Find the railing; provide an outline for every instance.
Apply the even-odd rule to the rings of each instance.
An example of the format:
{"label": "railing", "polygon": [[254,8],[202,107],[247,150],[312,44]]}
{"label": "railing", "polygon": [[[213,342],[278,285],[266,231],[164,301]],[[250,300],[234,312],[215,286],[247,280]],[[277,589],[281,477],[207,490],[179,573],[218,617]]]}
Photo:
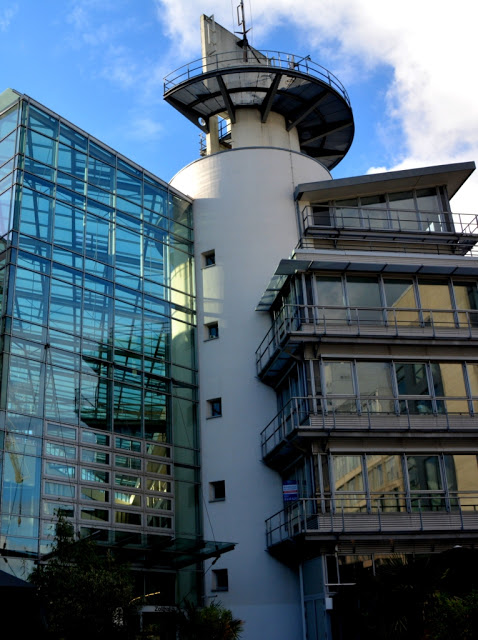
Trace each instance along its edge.
{"label": "railing", "polygon": [[440,491],[414,492],[408,495],[403,492],[386,492],[379,495],[353,494],[322,498],[307,498],[301,499],[266,520],[266,534],[268,547],[299,536],[307,536],[347,534],[364,535],[428,532],[430,536],[437,532],[468,532],[478,534],[478,494],[471,492],[453,492],[447,495]]}
{"label": "railing", "polygon": [[358,337],[362,336],[393,337],[470,339],[478,337],[478,310],[454,309],[427,309],[421,308],[371,307],[300,305],[284,305],[256,351],[256,366],[259,374],[295,331],[302,334]]}
{"label": "railing", "polygon": [[301,213],[305,232],[314,230],[324,232],[333,229],[341,229],[377,231],[390,231],[424,233],[440,233],[474,235],[478,234],[478,216],[474,214],[456,213],[437,211],[418,211],[410,209],[394,208],[390,205],[390,209],[384,208],[316,206],[306,206]]}
{"label": "railing", "polygon": [[382,431],[389,429],[391,432],[416,430],[449,431],[464,429],[478,430],[478,422],[475,417],[476,398],[452,396],[440,396],[436,397],[413,395],[395,397],[373,396],[366,397],[337,395],[327,395],[327,397],[293,397],[265,428],[261,433],[262,456],[265,457],[291,436],[295,431],[329,433],[333,431],[359,430]]}
{"label": "railing", "polygon": [[253,50],[248,52],[248,61],[244,61],[243,51],[234,51],[217,54],[198,59],[180,67],[166,76],[164,80],[164,93],[166,93],[182,82],[201,75],[206,72],[225,69],[230,67],[261,66],[276,69],[293,70],[317,78],[331,87],[344,98],[348,106],[350,106],[350,99],[342,83],[331,73],[327,69],[305,57],[283,52],[267,50]]}

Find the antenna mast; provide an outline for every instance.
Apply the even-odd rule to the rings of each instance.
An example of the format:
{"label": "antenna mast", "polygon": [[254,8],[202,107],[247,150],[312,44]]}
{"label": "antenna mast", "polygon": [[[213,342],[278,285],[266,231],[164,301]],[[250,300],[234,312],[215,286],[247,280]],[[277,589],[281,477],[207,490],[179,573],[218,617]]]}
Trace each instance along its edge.
{"label": "antenna mast", "polygon": [[242,40],[238,42],[238,45],[243,48],[243,61],[246,62],[248,61],[248,56],[247,52],[249,47],[247,36],[249,29],[246,29],[246,25],[244,8],[244,4],[243,0],[240,0],[240,4],[236,7],[237,13],[238,26],[243,28],[241,32],[235,32],[242,35]]}

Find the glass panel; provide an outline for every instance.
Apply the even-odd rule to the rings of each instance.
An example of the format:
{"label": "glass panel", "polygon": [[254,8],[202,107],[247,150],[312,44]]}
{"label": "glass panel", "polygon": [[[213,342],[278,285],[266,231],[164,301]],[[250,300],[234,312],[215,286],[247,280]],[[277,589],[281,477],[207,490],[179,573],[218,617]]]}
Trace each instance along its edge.
{"label": "glass panel", "polygon": [[[114,183],[115,171],[114,167],[108,165],[95,158],[90,157],[88,161],[88,182],[104,189],[110,192],[114,192]],[[101,200],[101,197],[97,198],[95,194],[89,191],[89,195],[97,199]],[[109,198],[108,193],[104,196]]]}
{"label": "glass panel", "polygon": [[75,478],[76,472],[76,467],[72,466],[61,463],[53,462],[45,462],[45,474],[55,476],[61,478],[65,480],[69,480]]}
{"label": "glass panel", "polygon": [[336,201],[334,210],[335,214],[335,223],[339,228],[350,227],[362,227],[362,222],[357,198],[351,198],[353,199],[339,200]]}
{"label": "glass panel", "polygon": [[84,500],[88,500],[102,502],[109,502],[109,492],[105,490],[93,487],[80,487],[80,499]]}
{"label": "glass panel", "polygon": [[69,327],[71,333],[81,335],[82,289],[54,279],[52,279],[51,284],[50,319],[50,326],[60,330],[65,327]]}
{"label": "glass panel", "polygon": [[438,456],[433,455],[431,456],[407,456],[407,464],[411,495],[412,510],[440,510],[445,508],[445,503],[444,498],[440,493],[434,495],[429,492],[441,492],[443,487]]}
{"label": "glass panel", "polygon": [[95,260],[107,263],[112,263],[110,228],[109,221],[87,214],[86,221],[85,248],[85,255]]}
{"label": "glass panel", "polygon": [[405,482],[401,460],[401,456],[385,454],[383,455],[367,455],[366,460],[369,486],[371,494],[371,502],[372,510],[380,509],[380,511],[406,511],[405,494]]}
{"label": "glass panel", "polygon": [[136,476],[127,475],[123,474],[115,474],[115,484],[118,485],[133,488],[140,488],[141,484],[141,479]]}
{"label": "glass panel", "polygon": [[457,313],[460,326],[470,327],[474,327],[478,326],[478,291],[476,282],[464,282],[454,281],[453,286],[456,308],[461,309],[469,310],[469,313]]}
{"label": "glass panel", "polygon": [[147,461],[146,470],[147,473],[151,473],[167,475],[171,475],[171,466],[163,463],[155,462],[151,461]]}
{"label": "glass panel", "polygon": [[117,194],[134,202],[140,206],[142,205],[142,180],[117,170]]}
{"label": "glass panel", "polygon": [[31,130],[27,130],[26,135],[25,154],[37,161],[54,167],[56,162],[56,142],[53,140]]}
{"label": "glass panel", "polygon": [[74,516],[74,506],[70,504],[61,504],[57,502],[51,503],[43,502],[43,508],[42,510],[44,515],[55,516],[59,516],[73,518]]}
{"label": "glass panel", "polygon": [[77,449],[75,446],[71,446],[58,443],[48,442],[45,445],[45,454],[60,458],[76,460],[77,453]]}
{"label": "glass panel", "polygon": [[399,396],[413,396],[405,399],[400,401],[400,411],[412,414],[422,414],[433,413],[431,400],[412,398],[415,396],[430,396],[427,375],[426,363],[397,363],[395,365],[395,370],[397,381]]}
{"label": "glass panel", "polygon": [[0,140],[6,136],[9,133],[16,127],[18,118],[18,106],[14,106],[11,110],[4,113],[0,118]]}
{"label": "glass panel", "polygon": [[[447,482],[450,497],[455,498],[457,493],[461,493],[458,503],[454,498],[451,502],[451,507],[459,505],[462,509],[476,511],[477,503],[476,487],[478,486],[478,460],[476,455],[444,455]],[[465,492],[470,492],[467,496]]]}
{"label": "glass panel", "polygon": [[81,507],[80,518],[90,520],[109,522],[109,511],[104,509],[91,508],[87,508]]}
{"label": "glass panel", "polygon": [[[362,511],[366,509],[366,501],[365,497],[361,456],[351,455],[338,455],[333,457],[334,478],[335,482],[334,486],[336,494],[336,511]],[[344,496],[343,492],[346,492]]]}
{"label": "glass panel", "polygon": [[15,356],[11,356],[9,371],[7,408],[12,411],[17,411],[26,414],[42,416],[43,410],[43,367],[40,363]]}
{"label": "glass panel", "polygon": [[412,279],[388,279],[384,278],[383,282],[386,302],[386,307],[393,307],[396,311],[387,310],[386,314],[388,324],[400,326],[419,326],[419,316],[416,310],[418,306],[416,301],[414,284]]}
{"label": "glass panel", "polygon": [[141,236],[123,227],[116,226],[116,266],[120,268],[138,275],[141,275]]}
{"label": "glass panel", "polygon": [[81,468],[81,481],[87,481],[101,483],[109,483],[109,472],[94,469]]}
{"label": "glass panel", "polygon": [[7,435],[5,439],[4,473],[2,495],[2,514],[18,514],[22,516],[39,515],[41,458],[23,455],[17,448],[13,440]]}
{"label": "glass panel", "polygon": [[45,481],[45,494],[61,497],[74,498],[75,496],[75,486],[58,483],[49,481]]}
{"label": "glass panel", "polygon": [[135,458],[119,455],[115,455],[115,465],[119,467],[128,468],[137,470],[141,470],[141,458]]}
{"label": "glass panel", "polygon": [[356,368],[360,398],[361,410],[368,413],[390,413],[395,411],[393,390],[391,372],[391,365],[387,362],[357,362]]}
{"label": "glass panel", "polygon": [[38,109],[30,104],[29,109],[28,126],[53,138],[58,137],[59,123],[57,119]]}
{"label": "glass panel", "polygon": [[347,277],[347,292],[350,309],[350,319],[352,323],[358,322],[360,324],[383,324],[383,317],[381,309],[363,309],[357,307],[382,307],[379,284],[377,278]]}
{"label": "glass panel", "polygon": [[[352,362],[324,362],[324,372],[325,388],[327,396],[327,406],[329,410],[333,410],[339,412],[356,413],[356,404],[353,384],[352,371]],[[348,398],[339,398],[335,396],[346,396],[344,395],[353,396]]]}
{"label": "glass panel", "polygon": [[415,206],[415,202],[412,191],[404,192],[389,194],[390,212],[393,228],[397,228],[401,230],[410,230],[417,231],[420,229]]}
{"label": "glass panel", "polygon": [[445,218],[441,212],[440,202],[435,188],[431,189],[427,189],[417,190],[416,194],[420,220],[422,230],[436,232],[443,232],[447,230]]}
{"label": "glass panel", "polygon": [[100,433],[96,433],[88,431],[82,431],[82,442],[98,445],[105,446],[109,446],[110,442],[110,438],[108,435]]}
{"label": "glass panel", "polygon": [[60,126],[60,141],[65,143],[74,148],[80,149],[87,150],[87,138],[63,123]]}
{"label": "glass panel", "polygon": [[86,155],[80,151],[66,146],[60,143],[58,153],[58,169],[68,173],[82,180],[85,180],[86,174]]}
{"label": "glass panel", "polygon": [[55,436],[62,439],[76,440],[76,429],[49,423],[47,425],[47,434],[50,436]]}
{"label": "glass panel", "polygon": [[15,155],[16,145],[16,131],[13,131],[10,135],[5,138],[0,144],[0,166],[2,165]]}
{"label": "glass panel", "polygon": [[[341,277],[318,277],[316,280],[316,289],[317,303],[319,307],[317,321],[321,324],[336,320],[342,321],[340,323],[341,325],[346,318],[346,314],[344,292]],[[341,307],[343,308],[332,309],[328,307]]]}
{"label": "glass panel", "polygon": [[53,200],[45,196],[41,196],[27,188],[23,188],[22,193],[20,217],[20,227],[21,232],[35,237],[48,242],[51,242],[51,228],[53,216]]}
{"label": "glass panel", "polygon": [[147,508],[163,510],[171,510],[172,504],[171,500],[169,499],[153,497],[148,496],[146,499],[146,504]]}
{"label": "glass panel", "polygon": [[87,450],[85,449],[81,451],[81,458],[82,462],[92,463],[97,464],[109,464],[109,454],[105,452],[100,451]]}
{"label": "glass panel", "polygon": [[161,516],[147,515],[147,526],[151,527],[164,528],[171,528],[172,524],[172,519],[167,517]]}
{"label": "glass panel", "polygon": [[114,500],[115,504],[118,504],[122,506],[130,506],[141,507],[141,496],[138,495],[115,491],[114,494]]}
{"label": "glass panel", "polygon": [[113,299],[98,294],[91,291],[85,290],[84,295],[83,322],[83,336],[88,339],[102,344],[108,344],[111,340],[112,319],[113,309]]}
{"label": "glass panel", "polygon": [[115,519],[115,523],[119,524],[132,525],[141,525],[141,514],[136,513],[122,512],[118,511],[114,513]]}
{"label": "glass panel", "polygon": [[363,227],[371,229],[378,229],[389,228],[390,225],[388,217],[386,199],[384,195],[379,195],[375,196],[361,197],[361,210],[363,221]]}
{"label": "glass panel", "polygon": [[119,437],[115,437],[115,447],[118,448],[130,451],[141,452],[141,444],[139,441],[135,441]]}
{"label": "glass panel", "polygon": [[428,326],[433,324],[437,329],[444,328],[455,327],[455,316],[453,311],[445,311],[453,309],[450,294],[450,288],[447,281],[418,279],[418,281],[423,320],[424,324]]}

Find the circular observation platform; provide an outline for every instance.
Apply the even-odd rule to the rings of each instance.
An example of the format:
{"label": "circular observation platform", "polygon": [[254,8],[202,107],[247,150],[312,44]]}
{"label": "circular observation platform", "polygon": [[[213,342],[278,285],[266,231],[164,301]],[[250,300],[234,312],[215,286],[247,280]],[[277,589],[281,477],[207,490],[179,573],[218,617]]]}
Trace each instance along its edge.
{"label": "circular observation platform", "polygon": [[178,69],[164,78],[164,99],[203,131],[209,134],[209,118],[218,115],[227,118],[234,125],[237,108],[252,108],[260,110],[262,123],[266,122],[271,111],[284,116],[288,132],[296,126],[301,152],[318,160],[329,170],[335,167],[346,154],[351,145],[354,134],[354,123],[349,97],[344,87],[334,75],[308,58],[278,52],[248,49],[212,55],[195,61]]}

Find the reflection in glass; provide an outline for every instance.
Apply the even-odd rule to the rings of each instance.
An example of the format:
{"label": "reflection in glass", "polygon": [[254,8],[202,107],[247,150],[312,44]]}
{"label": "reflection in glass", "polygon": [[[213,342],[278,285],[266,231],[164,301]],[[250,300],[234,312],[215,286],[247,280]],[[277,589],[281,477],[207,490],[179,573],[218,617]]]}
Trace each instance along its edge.
{"label": "reflection in glass", "polygon": [[[347,291],[350,309],[351,322],[355,322],[367,324],[383,324],[383,319],[382,312],[380,308],[382,306],[378,278],[369,277],[347,277]],[[377,307],[377,309],[365,309],[359,307]]]}
{"label": "reflection in glass", "polygon": [[395,311],[387,310],[387,320],[389,324],[393,324],[408,326],[417,326],[419,322],[418,312],[416,310],[418,306],[415,297],[414,284],[412,279],[394,279],[384,278],[383,282],[384,288],[386,307],[394,307]]}
{"label": "reflection in glass", "polygon": [[333,457],[333,466],[335,483],[336,509],[340,511],[343,509],[346,511],[361,511],[366,509],[366,502],[364,490],[364,485],[361,456],[353,455],[338,455]]}
{"label": "reflection in glass", "polygon": [[357,362],[356,367],[360,397],[361,410],[364,412],[379,413],[387,413],[394,412],[394,397],[391,374],[391,368],[388,362]]}
{"label": "reflection in glass", "polygon": [[[324,376],[326,392],[328,398],[327,405],[329,410],[340,412],[356,412],[356,404],[353,384],[352,371],[352,362],[324,362]],[[348,397],[335,397],[333,396],[350,396]]]}
{"label": "reflection in glass", "polygon": [[[455,317],[450,295],[450,288],[447,281],[418,279],[418,285],[422,311],[423,321],[426,326],[433,325],[438,328],[447,327],[455,328]],[[442,311],[436,311],[437,309]]]}
{"label": "reflection in glass", "polygon": [[413,510],[440,510],[445,508],[445,504],[444,497],[441,492],[443,491],[443,483],[440,470],[439,457],[435,455],[429,456],[406,456],[409,481],[411,496],[411,505]]}
{"label": "reflection in glass", "polygon": [[401,411],[408,412],[412,414],[427,414],[433,412],[431,400],[413,398],[413,396],[430,396],[430,392],[428,384],[426,364],[422,362],[414,363],[405,363],[395,362],[395,369],[399,396],[412,396],[400,401],[400,407]]}

